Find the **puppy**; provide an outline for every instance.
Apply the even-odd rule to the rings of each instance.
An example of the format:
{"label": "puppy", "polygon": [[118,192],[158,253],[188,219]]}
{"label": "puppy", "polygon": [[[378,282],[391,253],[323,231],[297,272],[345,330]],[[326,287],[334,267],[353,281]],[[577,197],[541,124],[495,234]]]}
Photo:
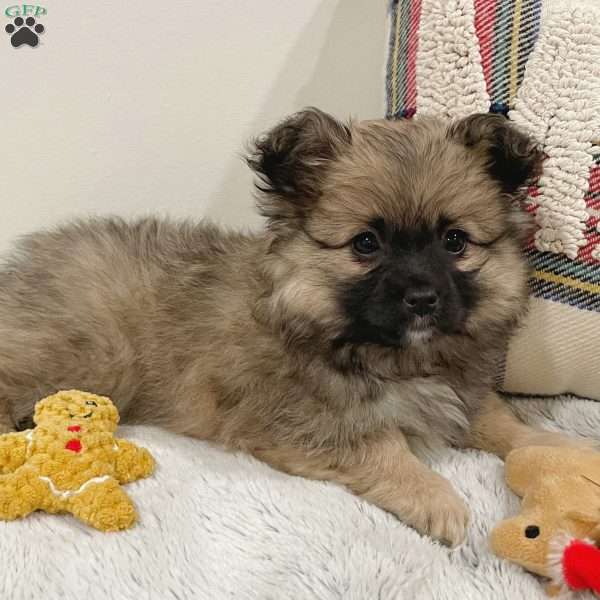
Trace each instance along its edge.
{"label": "puppy", "polygon": [[432,118],[398,122],[370,121],[345,125],[315,108],[296,113],[257,140],[247,162],[258,175],[259,207],[269,226],[257,235],[225,232],[211,225],[144,219],[130,224],[114,218],[79,222],[24,238],[0,274],[0,411],[4,429],[27,426],[36,400],[63,388],[80,388],[112,397],[126,423],[151,423],[247,452],[288,473],[340,483],[424,533],[454,545],[463,539],[469,512],[450,484],[411,454],[409,438],[480,448],[502,455],[525,444],[561,444],[567,441],[554,434],[538,432],[519,422],[492,389],[495,370],[508,339],[526,310],[528,271],[520,250],[529,226],[517,205],[522,189],[540,170],[541,152],[501,116],[474,115],[449,125]]}

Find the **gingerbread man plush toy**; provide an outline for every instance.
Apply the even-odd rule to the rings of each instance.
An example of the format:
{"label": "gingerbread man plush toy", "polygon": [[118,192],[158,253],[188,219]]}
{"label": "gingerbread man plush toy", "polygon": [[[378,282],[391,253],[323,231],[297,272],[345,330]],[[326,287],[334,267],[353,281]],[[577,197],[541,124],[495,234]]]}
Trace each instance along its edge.
{"label": "gingerbread man plush toy", "polygon": [[35,429],[0,436],[0,519],[11,520],[23,517],[36,510],[43,510],[51,513],[68,512],[95,528],[105,531],[121,530],[133,525],[137,517],[133,503],[119,485],[150,475],[154,469],[154,460],[148,451],[124,440],[113,437],[119,418],[117,410],[109,398],[72,390],[57,393],[37,402],[34,415]]}

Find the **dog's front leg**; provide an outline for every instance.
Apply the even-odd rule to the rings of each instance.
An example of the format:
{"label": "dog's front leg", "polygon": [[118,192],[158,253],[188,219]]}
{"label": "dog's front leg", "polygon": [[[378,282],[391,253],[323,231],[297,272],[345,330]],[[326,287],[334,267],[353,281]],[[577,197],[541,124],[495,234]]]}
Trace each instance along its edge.
{"label": "dog's front leg", "polygon": [[468,509],[447,480],[430,469],[411,452],[401,431],[393,430],[363,441],[355,447],[331,450],[315,450],[277,447],[269,450],[263,449],[253,452],[256,456],[282,471],[312,479],[333,481],[344,485],[353,492],[394,515],[423,534],[427,534],[453,547],[463,541],[468,520]]}
{"label": "dog's front leg", "polygon": [[490,393],[485,399],[480,408],[471,418],[469,439],[467,445],[479,449],[493,453],[504,459],[511,450],[526,446],[562,446],[566,445],[587,446],[594,446],[597,442],[569,436],[559,433],[538,429],[525,424],[516,416],[509,405],[499,396],[495,393]]}

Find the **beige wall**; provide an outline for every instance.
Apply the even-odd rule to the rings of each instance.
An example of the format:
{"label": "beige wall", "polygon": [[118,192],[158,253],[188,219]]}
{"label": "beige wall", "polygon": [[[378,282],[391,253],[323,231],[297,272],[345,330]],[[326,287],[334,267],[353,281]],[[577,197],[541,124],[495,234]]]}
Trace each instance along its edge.
{"label": "beige wall", "polygon": [[340,116],[377,117],[383,115],[384,65],[387,0],[144,0],[109,0],[82,2],[78,0],[52,0],[38,3],[48,10],[40,20],[46,28],[38,47],[12,48],[3,26],[10,21],[4,14],[0,42],[0,110],[1,118],[0,147],[0,251],[15,235],[77,215],[108,212],[127,216],[159,211],[177,216],[207,215],[233,225],[258,223],[251,210],[250,175],[239,157],[244,141],[291,111],[313,104]]}

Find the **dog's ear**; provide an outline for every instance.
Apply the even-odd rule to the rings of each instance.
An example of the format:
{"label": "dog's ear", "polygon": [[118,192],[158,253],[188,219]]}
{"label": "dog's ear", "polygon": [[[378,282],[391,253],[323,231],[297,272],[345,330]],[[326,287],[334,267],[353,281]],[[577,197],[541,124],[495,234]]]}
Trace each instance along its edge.
{"label": "dog's ear", "polygon": [[308,108],[290,116],[267,133],[255,140],[246,161],[259,177],[256,186],[261,194],[258,205],[261,213],[272,221],[280,219],[292,219],[302,217],[320,195],[323,180],[329,164],[351,144],[351,133],[349,128],[329,115],[315,108]]}
{"label": "dog's ear", "polygon": [[500,184],[502,191],[508,194],[515,194],[521,187],[535,182],[542,172],[543,153],[534,141],[528,136],[519,130],[504,116],[497,114],[474,114],[460,120],[451,125],[448,132],[449,137],[483,155],[485,161],[490,174]]}

